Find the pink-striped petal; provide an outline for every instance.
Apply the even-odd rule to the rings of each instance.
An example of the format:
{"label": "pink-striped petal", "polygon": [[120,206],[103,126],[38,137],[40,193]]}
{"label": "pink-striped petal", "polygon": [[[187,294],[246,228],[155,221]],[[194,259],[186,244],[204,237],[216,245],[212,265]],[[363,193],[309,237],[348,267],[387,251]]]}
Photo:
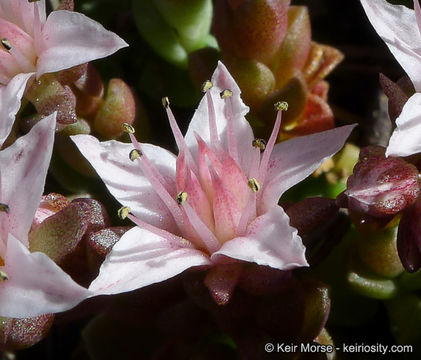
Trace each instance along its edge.
{"label": "pink-striped petal", "polygon": [[45,73],[55,72],[111,55],[118,50],[129,45],[127,43],[111,31],[107,31],[102,25],[80,13],[62,10],[60,11],[53,11],[48,17],[43,27],[40,47],[41,51],[37,65],[37,75],[38,77]]}
{"label": "pink-striped petal", "polygon": [[139,227],[135,227],[124,234],[108,256],[101,267],[99,275],[91,284],[89,288],[95,295],[108,294],[113,294],[130,291],[150,285],[154,283],[163,281],[175,276],[187,269],[193,267],[210,265],[210,261],[207,255],[198,250],[187,247],[178,246],[174,243],[169,242],[168,240]]}
{"label": "pink-striped petal", "polygon": [[74,282],[69,275],[68,275],[45,254],[40,252],[30,253],[28,249],[18,240],[11,235],[9,235],[5,257],[5,265],[2,269],[8,276],[9,279],[0,283],[0,316],[21,318],[36,316],[49,313],[61,312],[73,307],[86,298],[90,294],[87,290]]}
{"label": "pink-striped petal", "polygon": [[264,213],[277,204],[279,198],[285,191],[304,179],[312,173],[327,159],[333,155],[342,148],[346,140],[356,125],[349,125],[306,136],[295,138],[275,145],[269,161],[267,174],[265,180],[261,201],[258,209],[260,214]]}
{"label": "pink-striped petal", "polygon": [[[169,210],[157,194],[150,182],[142,172],[138,163],[129,159],[129,154],[134,145],[115,141],[99,142],[95,137],[88,135],[71,136],[79,150],[89,161],[104,182],[111,193],[122,205],[130,207],[132,213],[137,217],[144,221],[169,231],[176,231],[177,227]],[[162,148],[148,144],[142,144],[142,149],[163,177],[172,184],[170,191],[175,197],[175,179],[176,159],[173,154]]]}
{"label": "pink-striped petal", "polygon": [[28,246],[28,241],[27,237],[37,208],[39,206],[51,157],[54,139],[56,120],[56,112],[42,120],[32,128],[28,134],[17,139],[13,145],[0,152],[0,173],[1,179],[0,202],[9,205],[8,217],[9,231],[13,235],[26,246]]}
{"label": "pink-striped petal", "polygon": [[282,270],[286,270],[303,266],[308,266],[305,256],[305,248],[300,237],[297,233],[297,230],[289,225],[289,218],[281,207],[275,206],[266,213],[255,219],[248,227],[245,236],[235,238],[225,243],[220,250],[211,255],[211,261],[225,263],[225,257],[256,263],[260,265],[265,265]]}

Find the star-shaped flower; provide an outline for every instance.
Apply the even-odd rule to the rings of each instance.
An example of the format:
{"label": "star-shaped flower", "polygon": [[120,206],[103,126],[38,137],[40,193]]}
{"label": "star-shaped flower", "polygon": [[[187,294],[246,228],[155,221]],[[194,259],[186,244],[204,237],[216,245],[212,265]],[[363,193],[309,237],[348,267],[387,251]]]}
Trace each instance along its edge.
{"label": "star-shaped flower", "polygon": [[275,144],[280,126],[283,103],[278,104],[278,116],[271,136],[267,143],[261,139],[254,139],[252,129],[244,116],[248,110],[240,98],[240,89],[221,62],[210,81],[204,84],[205,95],[196,111],[184,139],[170,110],[168,98],[162,99],[180,152],[177,156],[158,146],[138,143],[129,126],[132,145],[115,141],[100,142],[90,135],[79,135],[71,137],[84,156],[89,160],[112,194],[124,206],[119,213],[129,218],[137,225],[122,236],[102,265],[98,278],[88,288],[96,294],[111,294],[129,291],[168,279],[192,267],[202,266],[211,267],[240,262],[251,262],[283,270],[306,266],[305,249],[296,229],[289,225],[289,219],[282,207],[278,206],[278,200],[285,191],[312,173],[325,160],[339,150],[352,130],[352,125]]}
{"label": "star-shaped flower", "polygon": [[[108,56],[123,47],[128,46],[125,41],[112,32],[105,30],[102,25],[80,13],[64,10],[53,11],[46,17],[45,0],[34,1],[22,0],[1,0],[0,6],[0,89],[14,81],[13,89],[18,88],[23,90],[18,92],[19,98],[23,97],[23,91],[29,79],[35,74],[37,78],[44,74],[67,69],[90,61]],[[4,138],[3,129],[10,129],[14,119],[1,117],[0,136]]]}
{"label": "star-shaped flower", "polygon": [[45,254],[40,252],[31,253],[28,249],[29,245],[28,236],[36,211],[39,206],[52,151],[55,129],[56,117],[55,113],[40,121],[27,135],[21,137],[11,146],[0,152],[0,316],[11,317],[27,317],[63,311],[74,306],[88,296],[89,292],[77,284]]}

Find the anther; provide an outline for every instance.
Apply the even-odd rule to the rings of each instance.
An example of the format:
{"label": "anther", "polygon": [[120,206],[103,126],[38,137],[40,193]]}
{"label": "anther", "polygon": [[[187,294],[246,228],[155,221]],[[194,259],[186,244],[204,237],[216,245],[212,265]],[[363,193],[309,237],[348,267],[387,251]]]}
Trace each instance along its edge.
{"label": "anther", "polygon": [[176,200],[179,205],[182,205],[187,199],[187,193],[183,191],[182,191],[178,193],[176,197]]}
{"label": "anther", "polygon": [[257,138],[252,141],[252,146],[256,148],[258,148],[263,151],[264,150],[265,150],[267,143],[264,139]]}
{"label": "anther", "polygon": [[225,99],[233,96],[233,92],[231,90],[227,89],[226,89],[224,90],[220,93],[220,95],[221,99]]}
{"label": "anther", "polygon": [[10,209],[8,205],[6,204],[0,203],[0,212],[4,212],[8,213]]}
{"label": "anther", "polygon": [[251,189],[255,193],[259,191],[261,187],[257,180],[254,178],[252,178],[248,180],[248,185]]}
{"label": "anther", "polygon": [[9,278],[7,274],[3,271],[0,270],[0,281],[5,281],[9,280]]}
{"label": "anther", "polygon": [[162,104],[165,109],[168,109],[170,104],[169,98],[167,97],[163,97],[162,100]]}
{"label": "anther", "polygon": [[279,101],[274,104],[274,107],[277,112],[278,111],[282,110],[283,111],[287,111],[288,109],[288,103],[284,101]]}
{"label": "anther", "polygon": [[133,126],[127,123],[123,123],[122,127],[123,127],[124,132],[131,134],[134,134],[135,132],[135,130]]}
{"label": "anther", "polygon": [[212,81],[208,80],[204,82],[202,86],[202,92],[206,93],[209,90],[213,87]]}
{"label": "anther", "polygon": [[134,161],[142,156],[142,152],[141,151],[137,149],[134,149],[130,151],[129,156],[130,160],[133,161]]}
{"label": "anther", "polygon": [[128,216],[131,210],[129,207],[121,207],[118,211],[117,213],[119,218],[123,220]]}
{"label": "anther", "polygon": [[29,3],[37,2],[41,0],[28,0]]}
{"label": "anther", "polygon": [[1,43],[6,50],[9,51],[12,49],[12,46],[9,40],[5,38],[3,38],[2,40],[1,38]]}

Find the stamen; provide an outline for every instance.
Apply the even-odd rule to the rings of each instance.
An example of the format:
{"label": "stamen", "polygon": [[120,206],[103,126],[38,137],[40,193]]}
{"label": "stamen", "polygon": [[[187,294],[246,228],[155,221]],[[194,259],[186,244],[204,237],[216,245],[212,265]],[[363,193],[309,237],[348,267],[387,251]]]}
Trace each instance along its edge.
{"label": "stamen", "polygon": [[261,150],[260,152],[259,148],[254,148],[253,151],[252,156],[252,160],[251,165],[249,171],[249,178],[258,178],[259,173],[259,169],[261,154]]}
{"label": "stamen", "polygon": [[254,193],[258,192],[259,191],[261,187],[259,183],[255,178],[252,178],[248,180],[248,184],[250,188],[251,188]]}
{"label": "stamen", "polygon": [[[34,12],[33,25],[33,29],[34,39],[39,39],[41,38],[41,34],[42,26],[40,16],[40,8],[38,4],[34,4]],[[34,44],[37,55],[41,52],[41,42],[35,40]],[[34,2],[39,2],[37,1],[31,1]]]}
{"label": "stamen", "polygon": [[257,138],[252,141],[252,146],[259,149],[263,152],[265,149],[267,145],[267,142],[263,139]]}
{"label": "stamen", "polygon": [[225,89],[220,93],[221,99],[225,99],[226,103],[226,109],[227,125],[228,131],[227,135],[228,145],[228,151],[230,155],[236,163],[239,163],[237,144],[236,139],[234,134],[233,123],[232,99],[233,92],[230,89]]}
{"label": "stamen", "polygon": [[276,111],[282,110],[285,111],[289,110],[288,109],[288,103],[284,101],[279,101],[274,104],[274,107]]}
{"label": "stamen", "polygon": [[202,87],[202,91],[206,93],[207,102],[208,108],[209,123],[210,137],[210,142],[212,146],[212,147],[216,147],[219,141],[218,136],[216,122],[215,108],[214,108],[212,96],[210,92],[210,90],[213,86],[212,82],[208,80],[204,83]]}
{"label": "stamen", "polygon": [[213,86],[212,82],[210,80],[206,80],[202,85],[202,92],[204,92],[205,93],[209,91]]}
{"label": "stamen", "polygon": [[186,144],[183,136],[170,107],[170,103],[168,97],[162,98],[162,103],[166,111],[170,126],[174,136],[179,152],[184,151],[188,161],[189,166],[192,168],[193,171],[197,176],[198,172],[197,166],[189,149]]}
{"label": "stamen", "polygon": [[244,236],[246,231],[247,226],[250,218],[254,218],[256,214],[256,194],[254,191],[249,193],[249,195],[247,203],[243,211],[236,230],[237,236]]}
{"label": "stamen", "polygon": [[5,281],[9,280],[9,278],[7,274],[3,271],[0,270],[0,281]]}
{"label": "stamen", "polygon": [[226,99],[230,97],[232,97],[233,94],[231,90],[227,89],[223,90],[220,94],[221,99]]}
{"label": "stamen", "polygon": [[28,0],[29,3],[37,2],[41,0]]}
{"label": "stamen", "polygon": [[121,207],[118,211],[117,213],[119,218],[122,220],[124,220],[129,214],[131,210],[129,207]]}
{"label": "stamen", "polygon": [[162,104],[165,109],[168,109],[170,104],[169,99],[168,97],[163,97],[162,100]]}
{"label": "stamen", "polygon": [[141,151],[141,147],[139,143],[133,134],[129,132],[129,135],[135,148],[141,152],[142,156],[138,158],[140,167],[143,173],[149,181],[157,194],[167,207],[171,213],[175,221],[179,228],[183,232],[184,230],[184,223],[183,214],[176,201],[169,193],[165,186],[166,182],[162,176],[156,168],[151,162],[144,152]]}
{"label": "stamen", "polygon": [[8,205],[6,204],[0,203],[0,212],[3,212],[8,213],[10,209]]}
{"label": "stamen", "polygon": [[177,203],[180,205],[184,204],[187,199],[188,196],[186,192],[182,191],[177,194],[176,199]]}
{"label": "stamen", "polygon": [[141,151],[137,149],[134,149],[130,151],[129,156],[130,160],[133,161],[141,157],[142,155]]}
{"label": "stamen", "polygon": [[122,125],[123,129],[123,131],[129,134],[134,134],[135,132],[135,130],[133,126],[127,123],[123,123]]}
{"label": "stamen", "polygon": [[200,237],[208,250],[211,254],[219,249],[220,245],[219,242],[213,233],[203,222],[195,211],[189,204],[186,200],[182,205],[189,221],[193,228]]}
{"label": "stamen", "polygon": [[196,248],[191,242],[184,238],[180,237],[165,230],[156,227],[150,224],[143,221],[131,214],[128,214],[127,217],[140,228],[147,230],[165,239],[170,243],[180,247],[187,248]]}
{"label": "stamen", "polygon": [[282,116],[282,110],[287,109],[289,105],[285,102],[277,102],[274,108],[278,110],[276,120],[271,135],[267,144],[261,160],[259,171],[259,178],[263,186],[266,174],[269,161],[272,151],[277,139],[280,128]]}
{"label": "stamen", "polygon": [[4,48],[8,51],[10,51],[12,48],[12,46],[8,39],[4,38],[2,40],[1,38],[1,43]]}

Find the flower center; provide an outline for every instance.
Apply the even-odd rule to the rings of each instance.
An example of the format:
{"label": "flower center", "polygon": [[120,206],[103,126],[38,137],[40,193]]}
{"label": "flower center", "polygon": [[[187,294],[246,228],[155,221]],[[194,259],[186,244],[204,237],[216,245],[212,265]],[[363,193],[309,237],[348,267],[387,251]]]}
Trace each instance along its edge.
{"label": "flower center", "polygon": [[[179,151],[176,167],[176,189],[172,188],[142,150],[142,145],[137,141],[132,127],[122,126],[130,136],[134,148],[129,155],[130,160],[138,162],[141,169],[173,217],[178,228],[177,242],[187,239],[196,247],[210,254],[218,250],[223,243],[236,237],[245,235],[248,225],[258,214],[258,204],[263,188],[270,156],[278,135],[281,119],[281,110],[285,109],[287,103],[277,103],[275,107],[278,114],[272,134],[267,144],[263,139],[256,139],[249,145],[254,148],[250,162],[250,167],[247,174],[240,166],[237,139],[234,133],[232,103],[233,91],[226,89],[216,94],[211,82],[206,81],[203,88],[207,105],[209,125],[209,143],[205,142],[199,134],[195,134],[198,148],[195,157],[187,145],[171,110],[168,98],[163,98],[162,102],[167,114]],[[218,104],[218,109],[223,107],[226,118],[227,142],[225,146],[219,138],[216,117],[215,102],[222,102]],[[121,208],[121,214],[128,217],[138,225],[164,237],[169,238],[165,230],[158,229],[129,214],[130,209]]]}
{"label": "flower center", "polygon": [[29,9],[33,9],[33,13],[27,14],[15,14],[8,12],[0,11],[0,37],[1,41],[0,52],[0,84],[5,85],[17,74],[22,73],[34,72],[36,69],[37,51],[34,39],[39,38],[41,31],[41,25],[39,15],[39,9],[37,4],[32,4]]}

